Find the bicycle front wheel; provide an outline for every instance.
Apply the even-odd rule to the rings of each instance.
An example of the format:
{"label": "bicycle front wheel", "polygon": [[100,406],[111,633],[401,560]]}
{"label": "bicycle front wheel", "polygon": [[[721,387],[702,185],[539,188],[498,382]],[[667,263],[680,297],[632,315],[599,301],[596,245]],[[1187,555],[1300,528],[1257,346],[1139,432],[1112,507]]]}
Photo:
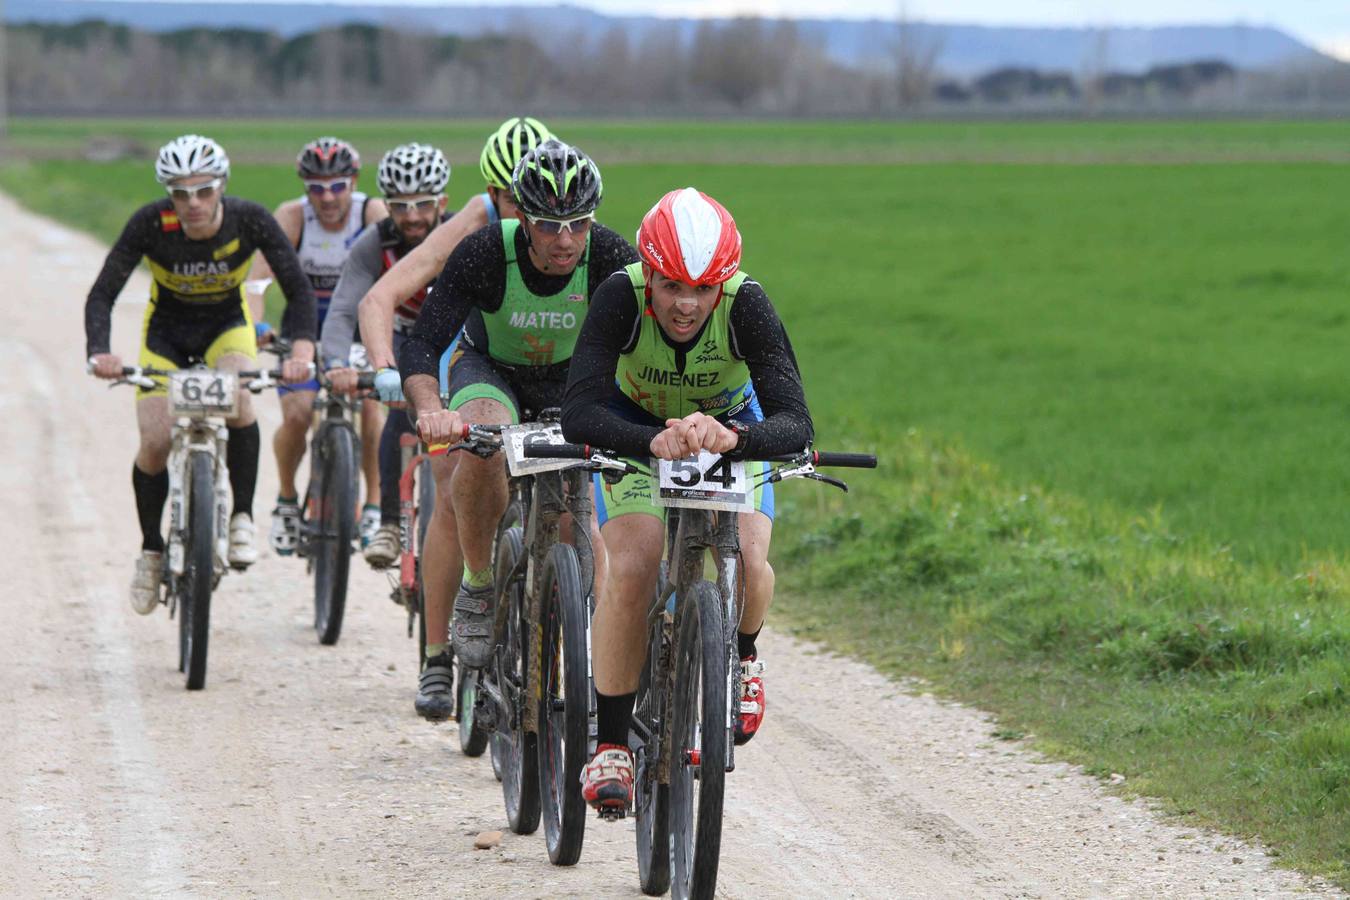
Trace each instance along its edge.
{"label": "bicycle front wheel", "polygon": [[588,607],[581,583],[580,569],[575,550],[566,544],[555,544],[549,551],[543,578],[542,640],[541,665],[544,687],[538,710],[540,754],[539,767],[541,803],[549,859],[556,865],[574,865],[580,858],[585,830],[586,809],[579,778],[587,756],[591,699],[587,643]]}
{"label": "bicycle front wheel", "polygon": [[180,668],[186,675],[186,689],[199,691],[205,685],[209,636],[210,605],[214,579],[215,461],[210,453],[198,451],[190,455],[190,498],[189,531],[185,537],[187,569],[181,583],[179,607]]}
{"label": "bicycle front wheel", "polygon": [[714,895],[720,854],[728,728],[728,657],[723,631],[722,598],[715,585],[698,581],[677,612],[676,673],[671,769],[671,817],[672,897],[710,898]]}
{"label": "bicycle front wheel", "polygon": [[322,645],[332,645],[338,641],[344,617],[351,551],[355,530],[355,491],[356,487],[355,438],[351,430],[340,426],[328,427],[317,448],[318,488],[318,505],[312,526],[315,530],[311,540],[315,562],[314,602],[315,606],[314,628]]}

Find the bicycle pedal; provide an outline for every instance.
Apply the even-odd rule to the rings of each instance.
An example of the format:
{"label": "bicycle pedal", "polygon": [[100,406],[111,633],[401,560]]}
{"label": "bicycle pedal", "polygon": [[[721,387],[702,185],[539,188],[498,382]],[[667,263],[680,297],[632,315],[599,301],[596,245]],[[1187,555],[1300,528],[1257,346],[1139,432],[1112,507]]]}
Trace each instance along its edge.
{"label": "bicycle pedal", "polygon": [[625,808],[604,807],[597,810],[597,815],[601,820],[613,822],[621,820],[627,817],[628,810]]}

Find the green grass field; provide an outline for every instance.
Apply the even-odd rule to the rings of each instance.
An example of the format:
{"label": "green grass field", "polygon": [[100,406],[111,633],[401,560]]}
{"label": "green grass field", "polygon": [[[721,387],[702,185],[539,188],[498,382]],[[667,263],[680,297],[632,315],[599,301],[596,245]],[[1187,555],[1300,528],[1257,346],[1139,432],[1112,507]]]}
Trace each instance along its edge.
{"label": "green grass field", "polygon": [[[855,473],[848,499],[797,486],[782,492],[777,558],[785,575],[776,621],[999,712],[1005,733],[1034,733],[1042,747],[1101,772],[1125,772],[1128,785],[1202,821],[1269,840],[1293,863],[1350,884],[1350,601],[1345,560],[1350,534],[1350,451],[1343,348],[1350,338],[1350,261],[1343,248],[1350,221],[1350,123],[715,124],[552,122],[599,159],[607,188],[601,219],[627,234],[661,192],[691,182],[726,202],[746,235],[745,269],[763,282],[785,319],[801,361],[822,449],[875,450],[885,461],[876,473]],[[111,239],[133,207],[157,193],[146,161],[91,165],[69,161],[92,132],[128,135],[150,146],[191,126],[181,122],[15,122],[10,147],[33,158],[0,165],[0,185],[34,207]],[[272,205],[298,191],[285,159],[329,124],[260,122],[204,125],[240,162],[230,190]],[[456,203],[480,188],[476,155],[489,123],[364,123],[342,128],[373,162],[384,147],[408,138],[443,140],[457,170],[450,191]]]}

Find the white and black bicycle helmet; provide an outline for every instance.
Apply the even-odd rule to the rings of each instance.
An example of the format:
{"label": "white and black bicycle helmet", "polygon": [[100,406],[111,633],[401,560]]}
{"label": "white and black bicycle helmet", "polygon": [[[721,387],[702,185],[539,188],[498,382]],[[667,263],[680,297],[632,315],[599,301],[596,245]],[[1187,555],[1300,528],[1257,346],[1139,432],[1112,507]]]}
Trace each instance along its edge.
{"label": "white and black bicycle helmet", "polygon": [[230,171],[229,159],[222,147],[210,138],[194,134],[188,134],[175,138],[160,149],[156,161],[156,177],[159,183],[166,185],[178,179],[198,175],[228,178]]}
{"label": "white and black bicycle helmet", "polygon": [[414,142],[398,146],[386,153],[380,161],[377,173],[377,182],[379,189],[384,196],[427,194],[439,194],[443,192],[451,177],[451,168],[443,153],[435,147]]}

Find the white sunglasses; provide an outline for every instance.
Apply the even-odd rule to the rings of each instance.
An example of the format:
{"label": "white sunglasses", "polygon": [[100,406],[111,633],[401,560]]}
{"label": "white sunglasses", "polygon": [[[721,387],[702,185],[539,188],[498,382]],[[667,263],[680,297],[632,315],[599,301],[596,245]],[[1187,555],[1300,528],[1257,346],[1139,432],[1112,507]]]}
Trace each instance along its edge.
{"label": "white sunglasses", "polygon": [[204,199],[209,199],[222,185],[224,179],[216,178],[210,181],[194,186],[176,186],[170,185],[166,186],[166,191],[173,200],[187,202],[204,195]]}

